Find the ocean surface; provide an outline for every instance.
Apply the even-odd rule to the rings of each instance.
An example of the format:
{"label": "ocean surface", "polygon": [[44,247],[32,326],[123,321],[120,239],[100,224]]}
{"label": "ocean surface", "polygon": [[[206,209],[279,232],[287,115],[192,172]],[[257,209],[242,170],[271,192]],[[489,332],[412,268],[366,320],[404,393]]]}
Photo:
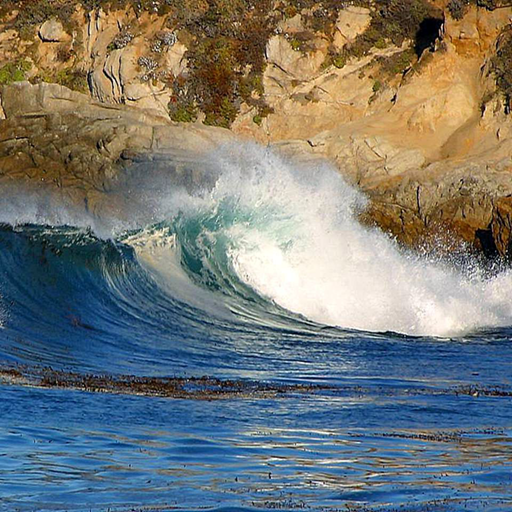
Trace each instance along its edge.
{"label": "ocean surface", "polygon": [[[131,188],[132,208],[116,219],[90,216],[19,190],[0,196],[0,511],[18,511],[245,510],[382,511],[499,511],[512,509],[512,271],[483,264],[461,251],[451,259],[408,253],[380,231],[359,225],[357,218],[366,200],[326,164],[292,164],[265,148],[249,145],[224,148],[210,155],[205,185],[166,185],[165,177]],[[75,384],[94,376],[124,382],[154,382],[174,378],[189,379],[185,392],[162,394],[148,388]],[[228,393],[215,393],[205,376],[227,386]]]}

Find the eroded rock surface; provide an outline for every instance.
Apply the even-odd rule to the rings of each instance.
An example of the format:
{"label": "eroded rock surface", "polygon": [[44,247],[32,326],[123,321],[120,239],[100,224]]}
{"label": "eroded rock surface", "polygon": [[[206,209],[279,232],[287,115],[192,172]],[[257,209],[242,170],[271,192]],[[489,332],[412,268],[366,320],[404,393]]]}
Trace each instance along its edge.
{"label": "eroded rock surface", "polygon": [[[249,12],[237,21],[252,31],[250,42],[258,43],[264,63],[257,74],[248,62],[233,75],[233,51],[247,51],[226,38],[224,26],[203,25],[211,7],[209,2],[179,11],[181,18],[145,11],[135,16],[131,9],[88,12],[77,6],[70,27],[52,18],[39,25],[35,42],[22,38],[7,17],[0,38],[0,83],[5,83],[0,92],[0,183],[17,182],[52,188],[64,199],[83,206],[96,213],[117,203],[105,199],[126,176],[144,172],[150,160],[152,167],[165,168],[170,157],[192,161],[220,142],[242,136],[272,145],[282,152],[300,154],[314,165],[318,157],[332,160],[348,181],[361,188],[371,200],[363,222],[380,226],[407,245],[422,245],[449,238],[494,255],[511,256],[512,130],[509,102],[496,74],[507,31],[512,29],[512,8],[506,4],[484,8],[470,1],[461,17],[455,20],[446,0],[434,0],[437,11],[426,33],[376,40],[376,3],[336,6],[335,16],[319,4],[275,12],[276,25],[271,29],[257,25],[264,19],[264,11]],[[56,84],[10,84],[22,75],[34,81],[56,81],[83,91],[85,95]],[[231,127],[231,131],[201,125],[203,120]],[[198,97],[217,112],[199,111]],[[217,88],[228,96],[215,98]],[[193,122],[175,124],[170,119]]]}
{"label": "eroded rock surface", "polygon": [[55,84],[32,85],[25,82],[0,88],[2,104],[6,119],[0,123],[0,186],[8,187],[14,184],[26,187],[29,191],[35,187],[47,191],[53,200],[87,210],[94,215],[103,216],[110,215],[123,216],[123,196],[116,193],[130,169],[136,167],[140,173],[155,166],[149,163],[158,155],[162,170],[171,176],[180,162],[186,161],[192,168],[206,151],[233,139],[233,135],[227,130],[194,124],[177,125],[153,113],[122,106],[107,105],[91,102],[89,97]]}

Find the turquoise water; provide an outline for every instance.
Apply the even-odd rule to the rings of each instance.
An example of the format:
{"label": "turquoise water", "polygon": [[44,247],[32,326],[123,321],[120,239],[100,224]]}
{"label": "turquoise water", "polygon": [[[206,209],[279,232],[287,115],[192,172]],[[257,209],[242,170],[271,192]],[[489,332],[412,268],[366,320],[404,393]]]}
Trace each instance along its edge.
{"label": "turquoise water", "polygon": [[405,252],[383,234],[360,226],[355,218],[362,199],[330,169],[298,169],[255,147],[241,153],[216,155],[219,177],[214,188],[194,194],[181,190],[169,191],[147,218],[134,210],[139,225],[122,226],[106,235],[91,220],[70,225],[40,208],[34,218],[17,221],[11,208],[0,230],[0,369],[15,368],[37,373],[48,367],[65,372],[160,377],[213,377],[267,385],[308,384],[320,387],[271,395],[244,394],[215,399],[181,399],[39,387],[32,382],[4,382],[0,386],[0,510],[38,511],[221,510],[498,510],[512,509],[512,303],[509,271],[486,267],[469,258],[443,262]]}

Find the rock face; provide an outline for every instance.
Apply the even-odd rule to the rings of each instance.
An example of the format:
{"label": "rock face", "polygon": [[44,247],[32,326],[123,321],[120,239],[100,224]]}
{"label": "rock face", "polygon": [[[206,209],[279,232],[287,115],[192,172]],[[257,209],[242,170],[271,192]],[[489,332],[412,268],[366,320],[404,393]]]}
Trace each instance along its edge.
{"label": "rock face", "polygon": [[109,106],[91,102],[89,97],[55,84],[30,85],[27,81],[18,84],[1,88],[2,105],[6,118],[0,125],[0,188],[15,184],[30,189],[34,187],[45,190],[56,201],[88,210],[92,214],[100,216],[114,215],[122,218],[124,196],[116,194],[135,167],[142,173],[155,168],[155,161],[160,162],[160,168],[170,176],[185,163],[192,169],[201,161],[201,154],[219,144],[232,140],[233,136],[228,130],[191,124],[181,125],[170,123],[165,119],[151,113],[122,106]]}
{"label": "rock face", "polygon": [[89,82],[93,98],[104,103],[120,104],[125,103],[147,109],[151,109],[168,118],[167,104],[170,97],[170,91],[163,98],[160,90],[151,86],[149,79],[139,80],[144,73],[139,65],[139,61],[143,56],[143,50],[142,37],[131,33],[127,25],[128,21],[124,12],[109,17],[101,10],[90,14],[87,29],[83,36],[87,42],[89,53]]}
{"label": "rock face", "polygon": [[[57,69],[55,77],[72,87],[75,74],[87,78],[83,95],[54,84],[31,85],[25,82],[2,87],[0,94],[0,185],[13,181],[47,187],[74,204],[81,204],[96,213],[117,208],[121,200],[112,201],[112,195],[121,182],[151,168],[176,170],[186,163],[198,163],[205,150],[236,135],[251,138],[311,160],[326,158],[335,163],[347,180],[361,188],[370,198],[368,210],[360,217],[366,223],[380,226],[406,245],[425,246],[462,242],[489,255],[512,258],[512,123],[505,95],[498,90],[493,68],[504,29],[512,26],[512,6],[491,10],[468,5],[463,19],[453,20],[445,0],[433,1],[444,12],[442,26],[435,25],[428,46],[420,47],[420,39],[376,40],[371,48],[363,47],[368,38],[375,37],[375,13],[372,6],[341,6],[331,20],[319,7],[289,12],[261,44],[266,59],[259,76],[251,75],[251,65],[237,71],[243,78],[232,90],[252,86],[239,103],[219,103],[229,117],[238,106],[231,132],[194,123],[177,124],[170,121],[170,103],[186,100],[178,116],[179,120],[205,119],[190,100],[194,73],[204,58],[209,66],[206,80],[213,74],[229,93],[232,67],[229,45],[221,48],[211,63],[207,56],[218,47],[191,45],[191,33],[176,32],[174,21],[146,11],[135,18],[131,10],[74,12],[81,22],[71,35],[56,18],[47,20],[38,29],[38,41],[23,41],[14,30],[0,31],[0,84],[10,82],[22,72],[34,81],[41,80],[41,70]],[[206,81],[195,85],[198,95],[209,96]],[[200,7],[190,19],[201,19]],[[2,69],[1,62],[12,63]]]}
{"label": "rock face", "polygon": [[442,249],[453,249],[461,240],[468,245],[482,251],[489,257],[502,256],[510,258],[512,246],[510,197],[512,197],[512,158],[503,159],[480,161],[469,160],[449,163],[433,164],[420,171],[410,172],[407,179],[394,182],[383,180],[365,189],[371,199],[370,208],[361,216],[366,223],[378,225],[393,234],[400,240],[410,246],[421,246],[432,250],[436,245]]}

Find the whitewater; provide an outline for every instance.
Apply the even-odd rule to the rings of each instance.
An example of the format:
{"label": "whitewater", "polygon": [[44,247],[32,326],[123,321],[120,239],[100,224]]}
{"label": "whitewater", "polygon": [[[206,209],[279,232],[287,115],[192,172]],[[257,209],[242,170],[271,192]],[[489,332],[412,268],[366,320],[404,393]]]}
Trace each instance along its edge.
{"label": "whitewater", "polygon": [[[211,156],[211,170],[218,178],[213,188],[194,195],[171,193],[164,201],[170,229],[160,230],[161,243],[154,244],[155,233],[151,228],[147,246],[138,236],[137,254],[142,262],[169,280],[178,279],[177,260],[181,260],[192,281],[199,286],[209,287],[207,273],[217,283],[222,294],[232,295],[242,283],[268,301],[315,322],[337,327],[379,332],[392,331],[411,335],[458,336],[480,329],[510,325],[512,320],[512,276],[509,270],[489,278],[474,262],[462,270],[452,262],[433,261],[400,249],[395,241],[378,230],[363,227],[356,218],[365,206],[365,198],[351,186],[329,165],[303,166],[287,162],[269,150],[253,145],[226,147]],[[201,270],[190,271],[186,258],[194,258]],[[165,244],[169,232],[176,236],[175,243]],[[170,268],[175,270],[174,277],[170,275]]]}

